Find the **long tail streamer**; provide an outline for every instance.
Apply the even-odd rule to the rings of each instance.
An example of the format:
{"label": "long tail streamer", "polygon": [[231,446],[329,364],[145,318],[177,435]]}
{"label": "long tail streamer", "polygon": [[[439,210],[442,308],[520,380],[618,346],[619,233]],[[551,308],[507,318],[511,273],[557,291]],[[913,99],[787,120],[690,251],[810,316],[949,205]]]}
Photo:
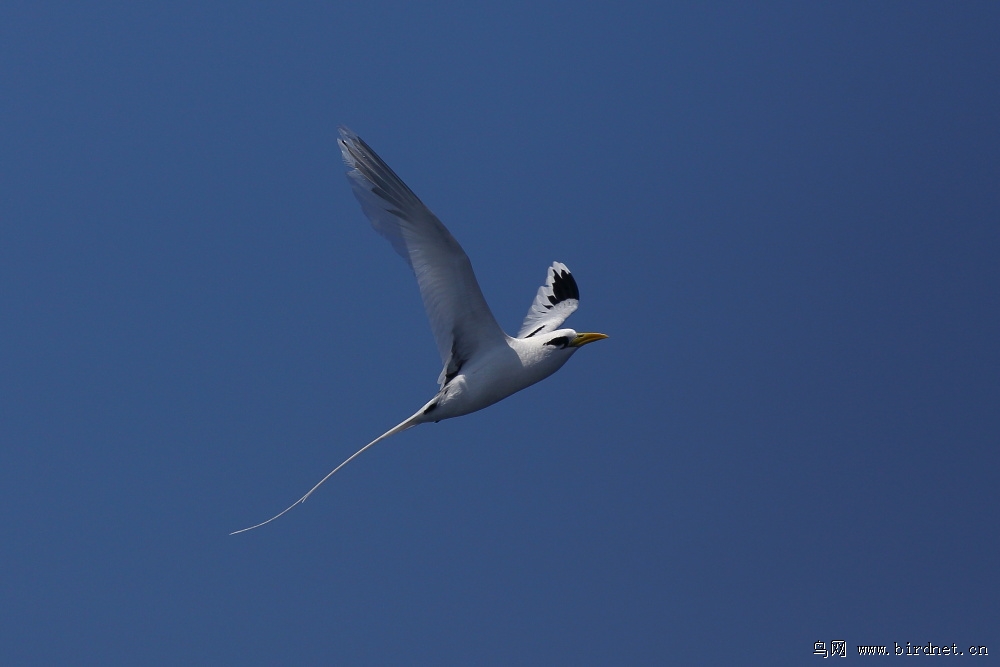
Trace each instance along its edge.
{"label": "long tail streamer", "polygon": [[303,503],[324,483],[337,472],[373,445],[393,435],[397,434],[422,422],[417,420],[421,413],[418,413],[391,429],[363,447],[348,458],[330,472],[303,496],[281,512],[267,520],[252,526],[229,533],[233,535],[246,532],[263,526],[279,518],[297,506]]}

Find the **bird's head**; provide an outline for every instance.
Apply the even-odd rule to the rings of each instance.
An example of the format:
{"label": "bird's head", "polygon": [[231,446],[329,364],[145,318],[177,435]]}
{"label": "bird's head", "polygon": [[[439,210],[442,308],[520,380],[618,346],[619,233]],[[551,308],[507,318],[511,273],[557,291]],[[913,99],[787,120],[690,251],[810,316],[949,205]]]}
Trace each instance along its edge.
{"label": "bird's head", "polygon": [[598,340],[608,338],[607,335],[600,333],[579,333],[572,329],[561,329],[548,334],[542,346],[557,349],[564,349],[571,352],[585,345]]}

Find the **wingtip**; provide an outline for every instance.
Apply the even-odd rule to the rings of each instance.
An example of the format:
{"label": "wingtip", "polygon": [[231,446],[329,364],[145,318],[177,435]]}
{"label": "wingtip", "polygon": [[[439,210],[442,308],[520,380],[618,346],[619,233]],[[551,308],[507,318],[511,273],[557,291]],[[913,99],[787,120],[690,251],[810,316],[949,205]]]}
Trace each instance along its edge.
{"label": "wingtip", "polygon": [[338,125],[338,131],[340,135],[340,141],[354,141],[359,139],[358,135],[348,127],[344,125]]}
{"label": "wingtip", "polygon": [[337,140],[338,145],[341,151],[343,159],[347,167],[352,169],[356,167],[356,158],[352,155],[352,151],[360,140],[357,134],[345,126],[341,125],[337,128],[340,135]]}

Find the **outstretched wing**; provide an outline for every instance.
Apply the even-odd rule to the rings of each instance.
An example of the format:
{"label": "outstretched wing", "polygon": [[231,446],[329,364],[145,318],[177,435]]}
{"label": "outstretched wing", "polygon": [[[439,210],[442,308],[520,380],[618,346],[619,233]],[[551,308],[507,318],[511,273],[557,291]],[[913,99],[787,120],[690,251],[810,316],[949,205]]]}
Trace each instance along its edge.
{"label": "outstretched wing", "polygon": [[556,330],[577,309],[579,302],[579,291],[575,280],[567,266],[559,262],[555,262],[548,268],[546,284],[539,288],[534,301],[525,318],[517,337],[524,338]]}
{"label": "outstretched wing", "polygon": [[377,154],[351,130],[341,127],[339,143],[354,193],[374,228],[385,237],[408,263],[414,272],[444,367],[439,382],[458,372],[463,362],[484,347],[503,344],[506,338],[486,303],[466,253],[446,228]]}

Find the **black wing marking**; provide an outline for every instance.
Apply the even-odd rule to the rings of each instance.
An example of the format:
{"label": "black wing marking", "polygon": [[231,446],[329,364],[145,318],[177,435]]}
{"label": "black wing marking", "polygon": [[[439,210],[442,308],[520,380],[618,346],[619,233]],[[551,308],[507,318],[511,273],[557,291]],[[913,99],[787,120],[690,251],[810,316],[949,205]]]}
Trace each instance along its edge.
{"label": "black wing marking", "polygon": [[562,323],[578,306],[580,295],[578,285],[568,267],[556,261],[548,268],[546,284],[540,287],[517,336],[525,339],[537,334],[556,330]]}
{"label": "black wing marking", "polygon": [[546,307],[550,309],[557,304],[570,299],[579,300],[580,295],[577,283],[569,270],[565,268],[553,271],[553,279],[551,285],[553,293],[547,297],[550,304]]}

